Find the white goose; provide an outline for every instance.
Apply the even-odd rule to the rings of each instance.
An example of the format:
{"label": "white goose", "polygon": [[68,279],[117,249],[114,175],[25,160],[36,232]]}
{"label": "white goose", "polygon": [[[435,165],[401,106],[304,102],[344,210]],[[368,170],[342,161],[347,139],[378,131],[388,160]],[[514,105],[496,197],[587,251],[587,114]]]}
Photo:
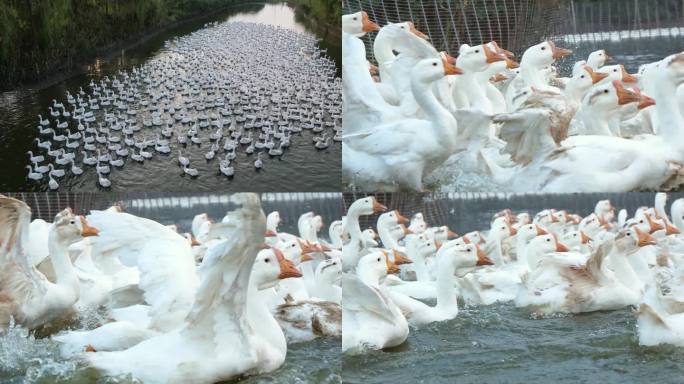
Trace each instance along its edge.
{"label": "white goose", "polygon": [[409,331],[407,320],[397,306],[380,287],[379,280],[389,273],[397,273],[398,269],[381,251],[365,255],[361,258],[356,269],[356,274],[344,274],[342,278],[342,328],[342,352],[359,352],[365,349],[379,349],[401,345],[407,338]]}
{"label": "white goose", "polygon": [[0,217],[3,234],[2,253],[0,260],[2,264],[0,275],[0,295],[3,299],[0,303],[0,326],[6,327],[12,316],[17,323],[31,329],[40,326],[69,313],[79,297],[79,282],[68,254],[67,247],[89,236],[97,236],[98,230],[90,225],[82,216],[75,216],[70,209],[66,209],[57,215],[49,232],[48,246],[52,265],[55,272],[56,282],[52,283],[42,274],[36,270],[27,254],[29,237],[30,209],[25,203],[12,198],[0,196]]}
{"label": "white goose", "polygon": [[266,229],[264,216],[257,196],[253,194],[240,194],[233,197],[243,207],[231,213],[230,236],[205,257],[199,271],[203,281],[197,292],[192,310],[180,329],[156,336],[124,351],[87,353],[84,357],[95,367],[110,375],[128,374],[147,383],[189,382],[200,383],[212,383],[230,379],[237,376],[270,372],[278,368],[284,361],[287,349],[286,340],[278,324],[269,311],[268,306],[259,298],[261,290],[272,287],[280,278],[299,275],[297,270],[275,254],[262,253],[263,269],[252,275],[254,263]]}

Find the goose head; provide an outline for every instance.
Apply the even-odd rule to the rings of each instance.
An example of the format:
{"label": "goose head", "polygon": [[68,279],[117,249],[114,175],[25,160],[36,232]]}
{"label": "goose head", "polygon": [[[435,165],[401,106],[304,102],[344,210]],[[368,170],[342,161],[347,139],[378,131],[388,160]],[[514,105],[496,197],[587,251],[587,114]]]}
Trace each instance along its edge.
{"label": "goose head", "polygon": [[322,217],[319,215],[315,215],[311,220],[311,222],[315,231],[318,232],[323,228],[324,223]]}
{"label": "goose head", "polygon": [[415,65],[411,72],[412,80],[421,84],[430,84],[448,75],[455,75],[464,73],[461,69],[454,66],[441,58],[431,58],[422,60]]}
{"label": "goose head", "polygon": [[99,231],[97,228],[90,226],[85,217],[75,215],[70,208],[67,208],[56,215],[53,226],[51,227],[50,236],[59,242],[67,245],[75,243],[82,240],[83,238],[93,236],[99,236]]}
{"label": "goose head", "polygon": [[531,222],[531,218],[529,214],[530,213],[524,212],[516,215],[516,221],[519,225],[523,225],[530,224]]}
{"label": "goose head", "polygon": [[273,287],[282,279],[302,277],[302,274],[291,261],[284,257],[283,253],[279,250],[275,248],[267,248],[259,251],[254,261],[250,277],[250,283],[254,284],[261,290]]}
{"label": "goose head", "polygon": [[562,235],[560,240],[565,244],[571,248],[575,248],[584,244],[588,244],[593,239],[584,232],[580,230],[571,231],[566,233]]}
{"label": "goose head", "polygon": [[355,36],[360,37],[364,36],[366,33],[379,30],[380,28],[377,24],[370,20],[368,15],[365,11],[361,11],[356,13],[342,16],[342,27],[344,32],[351,34]]}
{"label": "goose head", "polygon": [[538,236],[531,240],[529,245],[529,249],[538,254],[545,254],[555,252],[568,252],[569,248],[565,244],[561,243],[556,235],[550,234]]}
{"label": "goose head", "polygon": [[362,231],[362,235],[361,239],[364,245],[364,247],[377,247],[378,245],[377,240],[376,242],[377,235],[373,229],[371,228],[365,229],[367,230]]}
{"label": "goose head", "polygon": [[466,44],[460,45],[459,54],[456,63],[458,67],[469,73],[477,72],[481,72],[487,69],[490,64],[506,60],[506,55],[498,53],[487,44],[472,46]]}
{"label": "goose head", "polygon": [[598,116],[608,114],[619,109],[619,107],[627,104],[641,101],[641,96],[635,92],[625,88],[619,80],[615,80],[609,84],[599,85],[595,87],[587,93],[583,100],[583,106],[587,108]]}
{"label": "goose head", "polygon": [[521,66],[528,66],[540,69],[547,67],[554,63],[558,59],[569,55],[573,52],[570,50],[558,47],[551,41],[546,41],[530,47],[524,52],[521,61]]}
{"label": "goose head", "polygon": [[479,231],[472,231],[468,233],[467,233],[463,236],[464,240],[464,241],[475,244],[482,244],[486,242],[486,239],[483,234]]}
{"label": "goose head", "polygon": [[611,221],[615,213],[616,209],[612,204],[611,200],[601,200],[596,203],[594,210],[594,213],[601,215],[605,217],[610,221]]}
{"label": "goose head", "polygon": [[339,258],[334,258],[330,259],[327,259],[319,263],[316,268],[315,275],[317,279],[333,284],[337,284],[340,282],[342,275],[342,264]]}
{"label": "goose head", "polygon": [[499,54],[503,54],[507,59],[511,59],[515,56],[513,52],[507,50],[500,47],[496,41],[492,41],[486,44],[496,53]]}
{"label": "goose head", "polygon": [[632,226],[620,232],[615,238],[615,245],[619,251],[623,252],[623,253],[637,250],[640,247],[656,244],[656,239],[647,232],[640,230],[638,226]]}
{"label": "goose head", "polygon": [[598,72],[608,74],[608,76],[603,80],[601,80],[600,84],[604,84],[617,80],[627,84],[636,84],[638,80],[637,77],[627,72],[623,65],[619,64],[615,65],[611,65],[602,67],[595,70]]}
{"label": "goose head", "polygon": [[481,250],[479,246],[474,244],[467,244],[463,245],[452,247],[445,252],[454,265],[455,268],[464,268],[480,266],[494,265],[494,262],[489,258],[485,252]]}
{"label": "goose head", "polygon": [[422,213],[418,212],[413,215],[410,221],[409,230],[410,228],[411,232],[419,234],[425,231],[427,227]]}
{"label": "goose head", "polygon": [[574,73],[573,76],[568,83],[566,87],[566,92],[573,91],[579,97],[585,94],[593,85],[610,76],[606,73],[594,71],[591,67],[584,65],[581,69]]}
{"label": "goose head", "polygon": [[280,215],[278,211],[274,211],[270,213],[269,213],[266,220],[267,224],[267,236],[275,236],[277,231],[277,227],[278,227],[281,221]]}
{"label": "goose head", "polygon": [[684,83],[684,51],[682,53],[671,55],[664,59],[656,65],[656,67],[654,79],[658,85],[668,84],[669,85],[673,85],[675,88]]}
{"label": "goose head", "polygon": [[453,238],[458,237],[458,234],[449,229],[447,226],[441,226],[437,227],[431,227],[425,232],[429,232],[431,238],[442,243],[448,240]]}
{"label": "goose head", "polygon": [[399,225],[392,226],[390,229],[390,235],[396,240],[398,240],[413,233],[411,230],[404,225],[403,224],[399,224]]}
{"label": "goose head", "polygon": [[400,214],[399,210],[389,211],[384,213],[379,216],[377,224],[378,227],[384,227],[389,228],[395,226],[399,224],[404,224],[408,222],[408,219]]}
{"label": "goose head", "polygon": [[357,274],[364,279],[366,283],[371,283],[378,284],[376,282],[390,274],[395,274],[399,272],[399,268],[394,263],[390,261],[386,253],[379,251],[368,254],[360,258],[357,267]]}
{"label": "goose head", "polygon": [[517,234],[517,230],[511,226],[508,222],[505,217],[499,217],[493,221],[491,225],[491,229],[488,237],[496,241],[502,241],[508,238]]}
{"label": "goose head", "polygon": [[336,243],[335,239],[340,241],[338,242],[342,243],[343,231],[343,223],[341,220],[332,221],[328,229],[329,235],[330,238],[333,243]]}
{"label": "goose head", "polygon": [[522,241],[527,242],[534,238],[538,236],[546,235],[549,233],[540,226],[536,224],[526,224],[519,227],[517,231],[517,239]]}
{"label": "goose head", "polygon": [[606,52],[603,48],[592,52],[589,54],[586,64],[592,68],[597,69],[603,66],[612,59]]}
{"label": "goose head", "polygon": [[374,213],[385,212],[387,209],[387,207],[381,204],[372,196],[368,196],[357,200],[351,204],[348,210],[348,215],[370,215]]}

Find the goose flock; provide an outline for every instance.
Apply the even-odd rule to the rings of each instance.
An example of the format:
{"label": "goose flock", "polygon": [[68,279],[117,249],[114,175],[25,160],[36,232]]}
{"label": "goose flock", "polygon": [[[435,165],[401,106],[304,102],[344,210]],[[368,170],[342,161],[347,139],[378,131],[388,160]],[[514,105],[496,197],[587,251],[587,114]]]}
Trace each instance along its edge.
{"label": "goose flock", "polygon": [[126,213],[118,205],[80,217],[67,208],[57,215],[53,223],[31,219],[31,209],[22,201],[0,195],[0,335],[11,326],[37,330],[88,314],[94,309],[106,312],[105,320],[90,329],[62,329],[49,336],[59,344],[62,356],[90,365],[108,376],[129,375],[145,383],[214,383],[240,376],[270,372],[279,368],[285,359],[288,344],[324,337],[339,338],[341,334],[341,221],[330,224],[330,243],[317,238],[324,225],[320,216],[308,211],[298,219],[298,235],[277,231],[281,218],[277,211],[264,216],[257,194],[235,194],[231,198],[239,207],[215,223],[204,214],[194,216],[191,233],[179,234],[175,225],[166,225]]}
{"label": "goose flock", "polygon": [[[684,346],[684,234],[684,198],[673,201],[669,216],[666,210],[667,194],[657,193],[653,207],[639,207],[631,217],[623,208],[618,213],[609,200],[596,202],[594,212],[583,217],[564,210],[546,209],[534,214],[504,210],[494,215],[489,228],[458,235],[445,226],[428,226],[421,213],[415,213],[410,221],[398,211],[389,211],[372,196],[362,198],[349,205],[343,229],[348,241],[343,248],[343,324],[342,345],[345,352],[356,353],[400,345],[407,339],[409,328],[452,319],[458,316],[458,297],[470,305],[481,306],[507,301],[529,310],[533,317],[635,308],[639,344],[646,346],[665,344]],[[360,231],[359,217],[381,212],[375,230]],[[436,305],[427,305],[424,300],[436,301]],[[381,244],[374,239],[377,231]]]}
{"label": "goose flock", "polygon": [[[570,77],[560,77],[554,64],[572,52],[548,40],[527,48],[517,64],[513,59],[514,55],[493,41],[473,46],[462,44],[456,58],[437,50],[411,22],[390,23],[382,28],[369,19],[365,11],[342,16],[343,32],[343,174],[348,187],[368,191],[421,190],[437,188],[445,190],[481,190],[483,184],[513,191],[576,192],[623,192],[637,190],[667,190],[679,187],[684,179],[684,53],[677,53],[640,67],[637,74],[629,74],[623,65],[610,63],[610,56],[602,49],[592,52],[587,59],[574,64]],[[362,36],[375,31],[372,47],[377,67],[368,61]]]}
{"label": "goose flock", "polygon": [[58,179],[68,173],[78,176],[84,174],[84,168],[93,167],[98,176],[98,184],[104,188],[110,187],[112,170],[135,172],[136,167],[125,168],[130,162],[164,161],[173,167],[177,161],[181,174],[196,178],[199,174],[194,162],[215,162],[216,174],[234,176],[238,153],[244,152],[246,160],[252,155],[255,169],[265,168],[266,153],[271,157],[281,157],[303,129],[313,131],[313,146],[322,151],[341,138],[341,88],[334,61],[326,56],[314,36],[275,26],[242,22],[212,23],[194,33],[167,41],[164,53],[141,66],[90,83],[86,91],[82,87],[73,94],[67,91],[65,101],[53,100],[46,117],[38,116],[37,152],[29,151],[28,180],[40,183],[46,182],[51,191],[59,188]]}

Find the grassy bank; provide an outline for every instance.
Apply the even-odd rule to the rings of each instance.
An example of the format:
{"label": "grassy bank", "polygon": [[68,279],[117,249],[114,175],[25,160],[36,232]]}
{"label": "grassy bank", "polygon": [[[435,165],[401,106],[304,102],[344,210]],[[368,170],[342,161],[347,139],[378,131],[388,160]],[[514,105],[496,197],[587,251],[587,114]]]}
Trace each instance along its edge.
{"label": "grassy bank", "polygon": [[41,79],[58,71],[68,71],[107,47],[112,47],[124,41],[138,38],[148,33],[199,15],[211,13],[219,9],[243,3],[239,0],[4,0],[0,10],[0,90]]}
{"label": "grassy bank", "polygon": [[341,21],[342,9],[340,0],[290,0],[288,3],[298,9],[299,13],[307,19],[302,21],[311,28],[322,33],[327,36],[335,36],[341,38]]}

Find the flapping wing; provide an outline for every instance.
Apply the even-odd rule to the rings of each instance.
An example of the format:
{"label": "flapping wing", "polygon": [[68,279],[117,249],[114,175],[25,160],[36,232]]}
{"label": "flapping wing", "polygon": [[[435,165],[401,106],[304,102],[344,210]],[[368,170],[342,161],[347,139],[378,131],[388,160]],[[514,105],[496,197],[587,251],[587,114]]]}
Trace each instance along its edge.
{"label": "flapping wing", "polygon": [[227,215],[231,217],[225,229],[230,232],[225,240],[208,250],[199,271],[201,282],[195,298],[195,302],[187,319],[187,325],[183,332],[199,335],[213,339],[217,345],[229,345],[243,352],[249,350],[249,335],[254,333],[247,319],[246,303],[249,279],[253,263],[260,246],[263,242],[263,236],[266,230],[265,217],[256,194],[237,194],[232,198],[243,206]]}
{"label": "flapping wing", "polygon": [[43,293],[46,287],[41,283],[47,280],[36,270],[28,256],[28,244],[31,210],[23,201],[0,195],[0,291],[10,291],[12,296],[27,298],[34,293]]}
{"label": "flapping wing", "polygon": [[365,284],[355,275],[347,273],[343,275],[342,282],[342,307],[346,310],[361,312],[370,312],[381,317],[390,323],[394,323],[394,317],[386,297],[376,289]]}

